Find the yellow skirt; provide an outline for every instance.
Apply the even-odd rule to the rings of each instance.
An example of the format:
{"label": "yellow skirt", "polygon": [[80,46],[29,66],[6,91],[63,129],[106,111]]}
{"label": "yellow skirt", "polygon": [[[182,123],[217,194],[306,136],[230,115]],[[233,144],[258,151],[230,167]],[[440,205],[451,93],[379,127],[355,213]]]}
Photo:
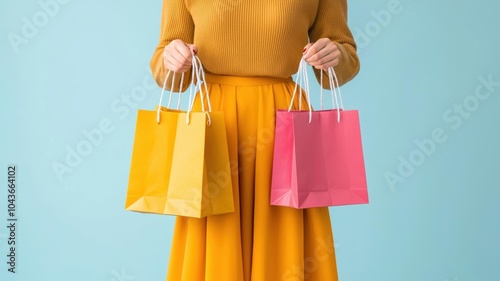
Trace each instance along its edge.
{"label": "yellow skirt", "polygon": [[[270,205],[270,191],[272,171],[275,119],[276,109],[287,109],[296,83],[290,78],[286,78],[223,76],[207,73],[206,78],[213,111],[224,111],[230,157],[232,168],[232,178],[235,207],[235,213],[211,216],[203,219],[177,217],[174,232],[166,281],[338,281],[333,238],[328,208],[316,208],[301,210]],[[200,102],[198,96],[195,103],[195,110],[200,110]],[[299,108],[297,99],[294,108]]]}

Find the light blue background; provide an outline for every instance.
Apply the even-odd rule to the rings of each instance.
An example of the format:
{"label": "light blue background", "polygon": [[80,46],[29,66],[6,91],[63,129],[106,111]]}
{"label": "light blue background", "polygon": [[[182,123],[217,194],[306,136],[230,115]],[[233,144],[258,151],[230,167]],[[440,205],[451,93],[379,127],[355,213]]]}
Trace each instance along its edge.
{"label": "light blue background", "polygon": [[[474,93],[482,77],[500,81],[498,19],[500,1],[472,1],[350,0],[349,23],[358,42],[362,69],[356,79],[342,89],[346,108],[360,110],[367,175],[371,201],[369,205],[331,208],[339,271],[340,281],[461,281],[500,280],[499,159],[500,86],[493,87],[491,95],[474,106]],[[137,214],[123,210],[137,108],[154,108],[160,92],[150,85],[149,60],[158,41],[161,1],[66,1],[48,20],[17,52],[9,40],[9,33],[22,34],[23,17],[33,21],[33,16],[44,10],[37,1],[2,0],[0,4],[0,168],[0,218],[0,280],[98,281],[164,280],[167,267],[173,223],[173,217]],[[17,165],[18,264],[16,276],[7,272],[6,174],[9,163]],[[51,166],[56,162],[64,164],[68,146],[73,149],[86,138],[82,132],[96,129],[103,120],[110,120],[112,128],[72,170],[59,179]],[[425,156],[415,142],[431,138],[434,129],[441,129],[447,138]],[[442,115],[460,116],[448,110],[465,101],[471,111],[458,127]],[[398,172],[402,159],[409,160],[410,156],[417,162],[411,175]],[[147,93],[128,106],[122,99],[142,89]],[[391,185],[385,176],[390,172],[403,180]],[[484,86],[481,93],[489,93]]]}

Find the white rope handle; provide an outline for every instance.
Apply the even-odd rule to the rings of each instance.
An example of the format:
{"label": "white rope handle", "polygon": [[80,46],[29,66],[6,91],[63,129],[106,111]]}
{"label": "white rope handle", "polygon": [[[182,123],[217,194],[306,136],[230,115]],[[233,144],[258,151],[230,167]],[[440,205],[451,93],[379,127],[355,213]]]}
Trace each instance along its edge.
{"label": "white rope handle", "polygon": [[[306,94],[306,99],[309,111],[309,123],[313,122],[312,121],[312,107],[310,99],[310,95],[309,82],[307,71],[307,65],[303,56],[302,60],[303,60],[302,66],[303,65],[302,69],[304,86]],[[301,99],[301,97],[299,101],[303,100]]]}
{"label": "white rope handle", "polygon": [[[199,67],[198,60],[196,60],[194,53],[192,56],[192,82],[195,86],[190,89],[190,103],[188,109],[188,115],[192,110],[194,105],[194,101],[196,96],[196,93],[200,90],[201,92],[201,84],[199,71]],[[204,104],[203,95],[200,95],[202,111],[205,111]],[[195,78],[196,80],[196,84],[194,84]]]}
{"label": "white rope handle", "polygon": [[170,91],[169,100],[167,106],[167,108],[169,108],[172,100],[172,93],[174,85],[176,72],[173,72],[172,80],[170,89],[171,89]]}
{"label": "white rope handle", "polygon": [[[195,85],[191,87],[189,93],[188,111],[192,108],[192,105],[194,101],[193,94],[193,87],[197,88],[195,87],[198,85]],[[192,70],[191,79],[192,83],[194,83],[195,75],[197,74],[195,74],[197,70],[197,65],[193,64],[192,66]],[[194,54],[193,55],[194,57]]]}
{"label": "white rope handle", "polygon": [[[160,114],[162,103],[163,96],[166,88],[166,83],[170,74],[171,70],[169,69],[167,73],[163,84],[161,93],[159,103],[157,107],[157,122],[159,125],[160,121]],[[172,88],[171,89],[172,91]]]}
{"label": "white rope handle", "polygon": [[[332,101],[335,105],[335,107],[337,110],[337,121],[340,122],[340,110],[344,110],[341,92],[340,91],[340,86],[335,72],[333,67],[329,67],[327,70],[328,73],[329,83],[330,88],[332,97]],[[321,70],[320,79],[320,108],[323,109],[323,70]]]}
{"label": "white rope handle", "polygon": [[[190,88],[189,95],[189,102],[187,114],[186,119],[186,123],[189,124],[190,120],[190,113],[194,104],[194,95],[198,86],[196,83],[194,86]],[[194,53],[192,56],[192,77],[191,79],[193,83],[195,79],[195,77],[197,77],[197,71],[198,71],[197,67],[197,63],[194,58]],[[203,102],[202,104],[202,111],[203,109]]]}
{"label": "white rope handle", "polygon": [[[205,83],[205,90],[207,94],[209,111],[211,112],[211,105],[210,100],[208,94],[208,88],[205,82],[205,73],[201,64],[201,60],[197,56],[193,54],[192,84],[196,76],[198,83],[194,87],[190,87],[188,113],[186,118],[186,122],[189,123],[189,114],[192,110],[193,105],[196,93],[199,89],[201,93],[200,96],[202,104],[202,111],[206,113],[204,106],[204,97],[201,85]],[[158,106],[157,111],[157,123],[160,124],[160,115],[163,98],[164,94],[166,90],[166,85],[171,72],[173,72],[173,76],[169,93],[169,99],[168,103],[167,108],[170,108],[173,92],[176,72],[172,71],[168,69],[165,79],[163,83]],[[182,73],[180,82],[179,87],[179,95],[177,105],[177,110],[179,110],[181,101],[181,94],[185,73]],[[210,116],[207,112],[208,120],[207,122],[210,126],[211,122]]]}
{"label": "white rope handle", "polygon": [[[181,75],[181,78],[179,86],[178,95],[178,100],[176,110],[179,110],[180,108],[181,99],[182,91],[182,87],[185,74],[184,71]],[[172,100],[172,91],[170,91],[169,102],[168,100],[167,108],[171,108],[170,107]],[[176,74],[174,71],[174,74],[172,78],[171,89],[175,88],[174,87],[175,75]]]}
{"label": "white rope handle", "polygon": [[[302,81],[302,76],[303,60],[303,56],[301,60],[300,60],[296,78],[295,85],[290,102],[288,110],[288,112],[290,112],[293,106],[293,102],[294,102],[297,89],[297,88]],[[301,110],[301,100],[299,97],[299,110]]]}
{"label": "white rope handle", "polygon": [[340,106],[337,101],[336,99],[337,110],[337,114],[338,120],[336,121],[340,122],[341,114],[340,115],[340,110],[344,110],[341,92],[340,93],[340,88],[339,81],[333,67],[330,67],[329,70],[330,87],[335,94],[336,98],[338,93],[338,98],[340,102]]}
{"label": "white rope handle", "polygon": [[[297,75],[294,89],[289,106],[288,111],[289,112],[291,111],[295,97],[297,89],[300,83],[302,87],[305,90],[306,94],[306,98],[308,106],[309,112],[309,123],[311,123],[312,119],[312,106],[310,100],[310,95],[308,78],[307,71],[307,65],[304,59],[303,55],[299,63],[299,68],[297,72]],[[299,110],[302,110],[302,97],[303,96],[299,95]]]}
{"label": "white rope handle", "polygon": [[[193,88],[192,86],[189,96],[189,105],[188,110],[186,116],[186,124],[189,124],[190,120],[190,113],[192,112],[197,92],[199,93],[202,110],[202,112],[205,112],[207,116],[207,125],[210,126],[211,124],[211,120],[209,112],[211,112],[211,106],[208,88],[206,83],[205,77],[205,73],[203,69],[203,66],[200,59],[194,53],[192,56],[192,80],[194,83],[194,78],[196,77],[197,82]],[[204,100],[205,96],[207,99],[208,111],[205,110]],[[204,85],[206,96],[203,92],[202,84]]]}
{"label": "white rope handle", "polygon": [[202,81],[200,85],[200,91],[201,89],[201,84],[204,85],[206,96],[207,100],[208,110],[210,113],[212,110],[211,103],[209,95],[208,87],[206,81],[205,72],[202,65],[201,61],[199,57],[195,55],[194,57],[198,62],[198,81]]}
{"label": "white rope handle", "polygon": [[[335,88],[332,88],[332,82],[330,76],[330,69],[327,69],[327,71],[326,75],[328,76],[330,84],[330,88],[332,100],[332,103],[336,106],[333,108],[338,108],[339,105],[337,95]],[[323,70],[324,72],[323,68],[321,71],[320,80],[320,109],[323,110]]]}
{"label": "white rope handle", "polygon": [[[167,74],[163,83],[162,87],[162,91],[161,91],[159,103],[157,109],[157,122],[159,125],[160,121],[160,115],[164,93],[166,89],[166,84],[171,72],[173,72],[172,81],[171,86],[169,92],[169,100],[166,108],[170,108],[174,88],[175,76],[176,72],[174,72],[169,69],[168,68]],[[184,73],[182,73],[181,78],[181,80],[179,86],[179,90],[178,94],[179,94],[177,106],[177,110],[181,109],[180,108],[182,85],[183,85]]]}
{"label": "white rope handle", "polygon": [[[336,88],[336,91],[334,92],[338,93],[338,97],[340,102],[340,107],[343,111],[344,107],[343,108],[342,94],[341,96],[339,81],[333,67],[331,67],[330,66],[329,71],[330,86],[332,89],[332,86],[334,91]],[[335,83],[332,83],[333,82]]]}

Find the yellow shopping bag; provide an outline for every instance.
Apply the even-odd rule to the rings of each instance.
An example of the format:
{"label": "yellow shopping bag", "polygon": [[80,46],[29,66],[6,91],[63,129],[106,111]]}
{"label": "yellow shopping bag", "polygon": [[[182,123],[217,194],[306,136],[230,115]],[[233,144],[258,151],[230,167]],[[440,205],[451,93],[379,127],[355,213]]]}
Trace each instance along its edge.
{"label": "yellow shopping bag", "polygon": [[[165,209],[167,213],[193,217],[204,217],[210,215],[234,212],[230,166],[223,112],[212,112],[208,115],[204,112],[191,112],[189,125],[180,117],[177,124],[175,146],[172,162],[169,185]],[[183,117],[189,113],[178,114]]]}
{"label": "yellow shopping bag", "polygon": [[170,175],[175,138],[177,121],[179,113],[170,111],[162,106],[161,115],[161,123],[156,123],[157,111],[139,110],[137,116],[136,126],[127,194],[125,206],[127,210],[156,213],[160,214],[164,213],[167,191]]}
{"label": "yellow shopping bag", "polygon": [[[190,107],[188,111],[174,110],[161,106],[161,101],[165,88],[164,84],[159,104],[155,111],[139,110],[137,120],[125,208],[132,211],[193,217],[201,218],[206,216],[234,212],[234,207],[230,165],[223,112],[211,112],[208,90],[205,83],[205,94],[202,90],[204,72],[198,57],[193,56],[193,82],[195,74],[199,84],[194,87],[194,96],[190,95]],[[202,112],[192,112],[195,96],[199,93],[202,106]],[[207,99],[209,110],[205,112],[204,105],[204,95]]]}

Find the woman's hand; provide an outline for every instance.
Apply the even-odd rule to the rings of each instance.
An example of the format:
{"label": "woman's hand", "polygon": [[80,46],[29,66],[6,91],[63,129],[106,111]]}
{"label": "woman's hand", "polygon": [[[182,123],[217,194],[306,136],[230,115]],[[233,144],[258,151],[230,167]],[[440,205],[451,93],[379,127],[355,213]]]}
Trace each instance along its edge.
{"label": "woman's hand", "polygon": [[314,43],[310,43],[306,45],[303,52],[305,61],[310,65],[317,69],[321,69],[326,70],[330,67],[337,66],[340,60],[341,53],[337,45],[328,38],[321,38]]}
{"label": "woman's hand", "polygon": [[164,49],[163,54],[163,58],[165,67],[170,70],[178,73],[182,73],[188,71],[192,64],[192,54],[197,54],[197,47],[194,45],[185,43],[179,39],[175,39],[168,44]]}

